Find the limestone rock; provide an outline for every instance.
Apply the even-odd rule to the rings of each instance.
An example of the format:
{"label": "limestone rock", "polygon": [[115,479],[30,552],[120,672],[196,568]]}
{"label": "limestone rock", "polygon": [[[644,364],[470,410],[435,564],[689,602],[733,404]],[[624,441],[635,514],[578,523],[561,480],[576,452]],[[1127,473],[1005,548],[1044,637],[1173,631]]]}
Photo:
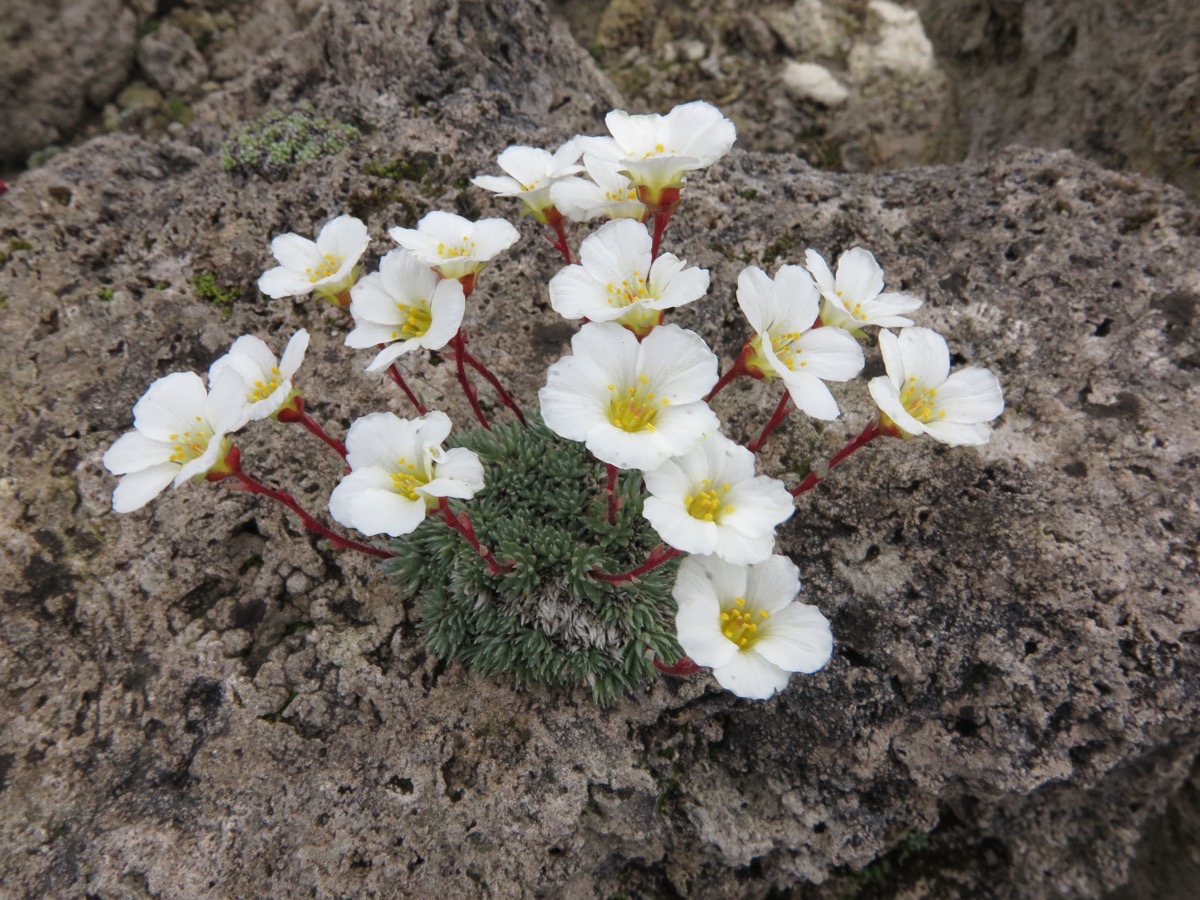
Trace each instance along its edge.
{"label": "limestone rock", "polygon": [[925,77],[935,69],[932,45],[925,33],[919,14],[914,10],[905,8],[886,0],[871,0],[868,4],[868,31],[850,50],[848,64],[856,79],[863,80],[884,76],[915,78]]}
{"label": "limestone rock", "polygon": [[1159,0],[1133,5],[1115,0],[1033,0],[1021,4],[1000,0],[924,0],[919,4],[942,67],[947,71],[953,88],[952,105],[941,132],[941,157],[949,161],[1013,144],[1071,148],[1106,165],[1155,174],[1200,197],[1200,83],[1195,63],[1200,56],[1200,5]]}
{"label": "limestone rock", "polygon": [[169,22],[165,22],[138,44],[138,62],[144,74],[153,85],[167,93],[186,94],[198,88],[208,78],[208,67],[193,41],[186,32]]}
{"label": "limestone rock", "polygon": [[809,99],[828,107],[838,106],[846,102],[850,95],[849,90],[825,67],[815,63],[802,63],[792,60],[787,60],[780,77],[785,88],[795,96],[804,99]]}
{"label": "limestone rock", "polygon": [[[0,874],[15,895],[184,896],[766,895],[772,887],[832,898],[867,877],[894,893],[1094,896],[1123,882],[1142,833],[1194,768],[1200,719],[1197,504],[1200,216],[1179,192],[1148,179],[1105,171],[1067,152],[1015,151],[958,166],[868,176],[820,173],[791,157],[738,153],[690,181],[665,247],[712,271],[712,296],[671,318],[702,333],[730,361],[746,335],[732,295],[743,265],[800,262],[808,245],[830,256],[859,243],[879,255],[891,287],[927,297],[920,320],[948,334],[959,364],[991,366],[1005,385],[1009,407],[987,448],[950,450],[924,441],[886,442],[840,468],[781,532],[781,548],[801,565],[806,599],[831,618],[837,646],[831,664],[767,704],[735,700],[704,677],[663,682],[606,712],[585,691],[526,692],[430,660],[396,591],[368,561],[330,552],[278,509],[217,485],[184,485],[133,516],[114,516],[101,454],[130,424],[130,407],[152,379],[173,370],[204,369],[241,332],[280,345],[300,326],[314,336],[302,376],[311,412],[336,432],[370,410],[407,411],[402,397],[342,345],[346,323],[312,301],[267,301],[252,290],[275,233],[308,232],[342,210],[365,216],[374,238],[370,262],[392,247],[385,230],[435,208],[516,218],[514,208],[463,185],[514,141],[547,145],[580,131],[596,132],[615,95],[583,50],[531,0],[412,0],[398,5],[346,0],[328,5],[230,87],[204,100],[180,141],[112,135],[66,151],[15,180],[0,201],[0,412],[3,605],[0,609]],[[572,331],[551,319],[544,286],[560,265],[528,219],[523,242],[486,272],[468,313],[474,348],[528,402]],[[302,99],[331,119],[355,120],[364,136],[337,155],[303,164],[271,181],[224,174],[216,150],[232,125]],[[265,426],[242,439],[247,466],[320,512],[340,468],[311,437]],[[796,417],[763,450],[763,471],[782,474],[833,452],[873,411],[862,386],[838,389],[845,420],[818,428]],[[752,434],[775,406],[777,393],[759,383],[732,387],[716,406],[734,438]],[[418,363],[410,374],[428,402],[467,422],[450,366]],[[232,306],[206,302],[208,282],[233,295]]]}
{"label": "limestone rock", "polygon": [[5,124],[0,137],[0,166],[20,163],[35,150],[65,139],[90,111],[98,110],[119,91],[134,64],[136,15],[120,0],[54,0],[7,0],[0,21],[0,120]]}

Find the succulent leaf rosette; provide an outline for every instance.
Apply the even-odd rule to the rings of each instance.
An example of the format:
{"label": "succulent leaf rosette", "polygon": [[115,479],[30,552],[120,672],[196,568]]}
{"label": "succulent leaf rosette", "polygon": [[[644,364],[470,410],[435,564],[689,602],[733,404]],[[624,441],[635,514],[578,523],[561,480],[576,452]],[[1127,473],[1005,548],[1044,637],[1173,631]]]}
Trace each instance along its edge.
{"label": "succulent leaf rosette", "polygon": [[[662,115],[608,114],[608,136],[574,136],[554,151],[520,145],[502,151],[496,163],[504,175],[482,174],[473,183],[530,215],[562,257],[563,267],[545,286],[549,307],[577,326],[569,353],[549,366],[534,408],[524,407],[466,341],[488,264],[516,245],[521,232],[502,217],[472,221],[444,210],[427,213],[414,227],[387,230],[396,245],[368,272],[369,228],[348,214],[333,218],[311,239],[289,232],[270,242],[277,264],[258,283],[269,297],[323,296],[345,317],[347,347],[372,353],[363,366],[399,387],[412,413],[367,412],[338,437],[309,414],[299,375],[311,337],[301,329],[279,355],[258,336],[240,336],[207,374],[177,372],[156,381],[134,407],[134,430],[113,442],[103,462],[120,479],[112,500],[117,513],[139,510],[171,485],[223,481],[283,505],[332,548],[376,557],[415,613],[430,651],[482,675],[509,677],[518,687],[586,685],[606,705],[658,678],[710,670],[716,685],[747,699],[766,700],[788,687],[792,674],[818,672],[832,656],[834,628],[817,606],[800,600],[800,566],[778,548],[777,531],[836,466],[877,439],[928,437],[951,446],[984,444],[1005,406],[999,380],[982,366],[951,371],[946,339],[908,318],[923,302],[912,294],[886,290],[883,269],[869,250],[853,245],[830,267],[815,249],[772,273],[749,265],[733,285],[747,328],[743,347],[725,365],[700,335],[668,320],[683,305],[710,302],[711,273],[662,247],[669,222],[682,210],[687,177],[717,163],[734,145],[735,127],[714,106],[695,100]],[[236,435],[242,428],[299,425],[335,453],[344,474],[331,491],[328,513],[339,530],[303,507],[291,494],[248,473]],[[886,373],[865,386],[879,413],[854,437],[795,484],[759,470],[759,449],[796,409],[813,420],[838,420],[844,395],[876,352]],[[431,352],[449,360],[474,426],[455,429],[447,413],[429,409],[404,375]],[[755,434],[726,433],[721,392],[740,377],[764,383],[779,400]]]}

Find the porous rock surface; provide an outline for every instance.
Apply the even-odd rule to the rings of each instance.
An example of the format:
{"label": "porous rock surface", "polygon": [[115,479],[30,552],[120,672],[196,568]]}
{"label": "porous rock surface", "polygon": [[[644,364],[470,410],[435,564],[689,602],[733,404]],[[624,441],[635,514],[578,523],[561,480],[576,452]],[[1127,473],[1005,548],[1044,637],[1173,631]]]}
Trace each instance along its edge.
{"label": "porous rock surface", "polygon": [[118,92],[134,65],[136,15],[122,0],[8,0],[0,17],[0,116],[0,166],[21,161],[32,152],[61,139]]}
{"label": "porous rock surface", "polygon": [[[427,657],[409,612],[369,560],[329,551],[277,508],[217,485],[185,485],[130,516],[113,515],[101,453],[129,426],[131,405],[156,376],[206,366],[243,332],[279,345],[299,326],[314,336],[303,373],[312,413],[338,431],[369,410],[407,411],[402,397],[341,344],[345,323],[312,300],[267,301],[252,290],[275,233],[313,229],[347,208],[368,219],[374,257],[390,248],[385,229],[441,207],[473,216],[514,212],[464,184],[510,142],[552,143],[580,129],[594,133],[616,95],[583,52],[531,0],[422,0],[384,12],[366,1],[330,4],[229,89],[210,96],[180,140],[102,137],[22,176],[0,201],[0,355],[4,585],[0,622],[0,878],[14,895],[171,896],[758,896],[778,887],[806,897],[878,890],[910,896],[1093,896],[1121,884],[1142,834],[1194,768],[1197,743],[1197,507],[1200,217],[1176,190],[1058,153],[1017,151],[960,166],[863,177],[818,173],[794,158],[735,153],[690,184],[668,248],[713,271],[711,297],[672,319],[700,331],[729,361],[746,335],[732,293],[743,265],[799,262],[807,245],[831,255],[859,243],[880,256],[892,286],[926,296],[920,320],[948,334],[958,362],[996,370],[1009,404],[986,448],[950,450],[925,441],[874,444],[804,499],[779,539],[805,576],[805,598],[830,616],[837,645],[830,665],[765,704],[736,700],[704,676],[663,682],[605,712],[583,688],[552,694],[476,677]],[[474,348],[527,401],[572,333],[549,312],[544,282],[558,269],[551,247],[525,221],[526,240],[485,274],[468,315]],[[365,131],[348,150],[269,182],[225,176],[215,152],[229,125],[302,100]],[[308,435],[261,428],[240,439],[247,465],[320,511],[340,469]],[[819,429],[797,418],[766,446],[762,469],[778,475],[830,454],[872,414],[862,382],[839,389],[845,419]],[[769,415],[777,393],[759,383],[734,386],[715,404],[733,437],[745,437]],[[424,396],[465,424],[449,365],[422,362],[410,370]],[[204,272],[238,295],[230,311],[202,299],[194,280]],[[409,180],[365,174],[368,163],[401,159]]]}
{"label": "porous rock surface", "polygon": [[1200,52],[1200,5],[1174,0],[1155,0],[1134,4],[1114,0],[919,0],[918,6],[950,86],[948,108],[940,126],[938,156],[949,161],[1011,145],[1071,148],[1107,166],[1154,174],[1200,197]]}

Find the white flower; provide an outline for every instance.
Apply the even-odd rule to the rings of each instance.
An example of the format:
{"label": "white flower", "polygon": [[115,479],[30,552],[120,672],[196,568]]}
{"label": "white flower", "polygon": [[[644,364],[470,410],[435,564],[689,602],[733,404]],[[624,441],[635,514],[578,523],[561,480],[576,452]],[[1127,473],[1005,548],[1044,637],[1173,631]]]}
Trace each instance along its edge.
{"label": "white flower", "polygon": [[667,115],[631,115],[621,110],[611,111],[605,118],[611,137],[576,137],[585,152],[619,163],[635,185],[644,189],[643,201],[653,205],[664,189],[681,186],[686,172],[708,166],[727,153],[736,139],[736,127],[714,107],[702,100],[675,106]]}
{"label": "white flower", "polygon": [[445,346],[458,332],[465,311],[465,294],[459,280],[441,278],[406,250],[400,249],[388,253],[381,259],[379,272],[368,275],[358,282],[352,290],[350,311],[356,326],[346,337],[344,344],[360,350],[386,344],[366,369],[373,372],[386,367],[401,355],[419,348],[438,350]]}
{"label": "white flower", "polygon": [[586,153],[583,158],[584,166],[591,181],[581,177],[567,177],[551,186],[551,197],[557,209],[574,222],[582,222],[601,217],[612,219],[628,218],[642,220],[647,214],[646,206],[637,197],[637,191],[629,179],[621,173],[621,164]]}
{"label": "white flower", "polygon": [[211,394],[199,375],[191,372],[170,374],[154,382],[133,409],[135,430],[122,436],[104,453],[103,462],[109,472],[122,477],[113,495],[113,509],[118,512],[130,512],[141,508],[172,483],[177,487],[187,480],[204,475],[222,460],[224,436],[246,423],[245,388],[240,376],[231,367],[214,380]]}
{"label": "white flower", "polygon": [[751,341],[752,352],[746,363],[747,368],[768,378],[780,377],[798,408],[814,418],[829,420],[839,417],[837,402],[823,381],[846,381],[856,376],[864,366],[863,352],[855,339],[846,330],[836,327],[813,328],[819,308],[818,292],[809,274],[802,267],[786,265],[780,268],[774,280],[758,267],[748,267],[739,274],[737,297],[738,303],[756,335]]}
{"label": "white flower", "polygon": [[228,353],[214,362],[209,370],[209,382],[214,385],[226,369],[233,369],[243,380],[247,420],[252,421],[264,419],[276,413],[290,398],[293,388],[291,379],[302,363],[309,343],[309,334],[302,328],[289,341],[281,358],[277,359],[262,340],[253,336],[242,336],[235,340]]}
{"label": "white flower", "polygon": [[881,293],[884,285],[883,271],[872,254],[861,247],[854,247],[839,257],[836,278],[822,257],[813,249],[806,251],[806,265],[815,280],[825,302],[820,315],[824,324],[839,326],[853,332],[869,325],[888,327],[905,327],[913,324],[912,320],[901,314],[912,312],[922,305],[923,300],[907,294],[895,292]]}
{"label": "white flower", "polygon": [[321,230],[315,242],[292,233],[283,234],[273,239],[271,246],[273,256],[281,265],[264,273],[258,281],[259,291],[273,298],[305,295],[314,291],[332,302],[353,285],[357,275],[356,267],[369,242],[366,226],[358,219],[348,215],[342,215],[328,222]]}
{"label": "white flower", "polygon": [[455,214],[442,211],[434,211],[427,214],[419,221],[416,229],[394,228],[389,230],[390,236],[423,263],[438,270],[445,278],[456,279],[475,274],[497,255],[511,246],[519,239],[519,231],[505,219],[495,218],[473,222]]}
{"label": "white flower", "polygon": [[793,498],[781,481],[765,476],[755,476],[755,454],[720,434],[711,434],[689,453],[668,460],[659,468],[643,473],[649,495],[644,502],[643,514],[666,543],[679,550],[695,554],[714,554],[731,563],[742,564],[762,562],[772,555],[775,528],[794,512]]}
{"label": "white flower", "polygon": [[800,587],[798,568],[786,557],[774,556],[759,564],[747,566],[732,565],[714,557],[691,556],[681,562],[673,592],[678,608],[676,619],[678,638],[684,653],[700,666],[711,667],[719,684],[739,696],[754,699],[766,699],[786,686],[791,672],[814,673],[831,658],[833,641],[828,621],[816,607],[794,601]]}
{"label": "white flower", "polygon": [[902,433],[912,436],[924,433],[951,446],[985,444],[990,434],[989,422],[1003,413],[1004,401],[998,378],[989,370],[970,366],[949,375],[950,355],[945,339],[928,328],[903,328],[898,338],[886,329],[880,332],[879,343],[887,375],[873,378],[868,385],[871,395],[884,414]]}
{"label": "white flower", "polygon": [[605,224],[583,241],[580,250],[581,264],[566,266],[549,283],[551,304],[557,313],[569,319],[587,318],[593,321],[616,321],[643,335],[660,322],[662,310],[680,306],[702,297],[709,287],[709,272],[697,267],[685,268],[687,262],[667,252],[652,260],[652,239],[644,225],[627,218]]}
{"label": "white flower", "polygon": [[437,507],[440,498],[469,499],[484,487],[484,471],[478,455],[461,447],[444,452],[440,446],[451,430],[451,420],[442,412],[434,411],[414,420],[402,419],[391,413],[374,413],[358,419],[351,426],[346,438],[347,462],[353,471],[343,478],[331,494],[329,506],[332,517],[341,524],[370,536],[384,533],[394,537],[410,533],[422,523],[428,509]]}
{"label": "white flower", "polygon": [[538,391],[544,423],[561,437],[583,442],[598,459],[623,469],[655,469],[669,458],[689,452],[706,434],[718,431],[719,421],[703,399],[716,382],[718,361],[700,336],[672,324],[654,328],[641,343],[631,332],[614,323],[588,323],[572,339],[573,356],[564,357],[550,367],[545,387]]}
{"label": "white flower", "polygon": [[517,197],[539,222],[547,222],[546,211],[555,206],[551,190],[552,185],[568,177],[577,175],[583,168],[577,164],[582,150],[572,141],[568,141],[553,154],[546,150],[518,145],[507,148],[498,156],[498,165],[508,176],[478,176],[471,179],[475,185],[504,197]]}

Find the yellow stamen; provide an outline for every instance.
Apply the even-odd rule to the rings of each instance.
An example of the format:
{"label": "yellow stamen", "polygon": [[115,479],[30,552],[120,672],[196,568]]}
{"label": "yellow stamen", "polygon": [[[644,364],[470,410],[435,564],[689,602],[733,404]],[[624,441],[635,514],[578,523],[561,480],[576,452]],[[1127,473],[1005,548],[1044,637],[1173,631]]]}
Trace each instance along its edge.
{"label": "yellow stamen", "polygon": [[[735,608],[721,613],[720,618],[722,633],[725,637],[737,645],[739,649],[746,650],[751,648],[758,638],[758,623],[753,621],[753,612],[745,609],[746,602],[744,597],[738,597],[733,602]],[[762,619],[769,619],[769,614],[766,610],[760,609],[757,615]]]}

